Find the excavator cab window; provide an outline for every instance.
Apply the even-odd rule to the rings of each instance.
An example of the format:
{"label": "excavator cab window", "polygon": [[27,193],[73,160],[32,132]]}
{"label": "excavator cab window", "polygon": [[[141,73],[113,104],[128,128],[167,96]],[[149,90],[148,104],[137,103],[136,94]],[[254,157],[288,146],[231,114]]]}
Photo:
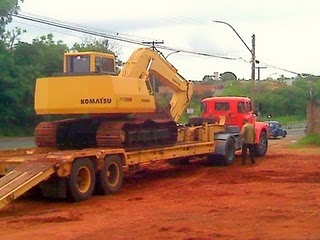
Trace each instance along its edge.
{"label": "excavator cab window", "polygon": [[72,74],[87,73],[99,73],[116,74],[114,55],[106,53],[94,52],[77,52],[75,53],[65,53],[64,60],[64,73]]}
{"label": "excavator cab window", "polygon": [[67,62],[67,73],[81,73],[90,72],[90,57],[85,55],[78,55],[76,56],[68,56],[66,60]]}
{"label": "excavator cab window", "polygon": [[115,74],[115,64],[114,59],[103,57],[95,57],[95,71],[98,72],[103,72]]}

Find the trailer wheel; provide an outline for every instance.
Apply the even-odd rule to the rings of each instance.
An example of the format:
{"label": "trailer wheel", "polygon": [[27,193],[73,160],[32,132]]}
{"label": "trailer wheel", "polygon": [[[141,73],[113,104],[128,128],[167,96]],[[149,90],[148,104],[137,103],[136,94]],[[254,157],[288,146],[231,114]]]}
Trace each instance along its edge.
{"label": "trailer wheel", "polygon": [[101,171],[97,174],[97,189],[98,193],[105,195],[115,193],[119,191],[122,185],[123,181],[123,168],[121,158],[118,156],[115,155],[111,156],[107,156],[104,161],[104,164]]}
{"label": "trailer wheel", "polygon": [[229,137],[226,141],[226,142],[224,145],[224,153],[218,153],[220,154],[215,153],[208,155],[208,158],[207,158],[210,164],[212,164],[216,166],[225,166],[230,165],[234,162],[235,156],[235,143],[234,139],[230,138]]}
{"label": "trailer wheel", "polygon": [[71,171],[68,181],[71,197],[76,202],[85,200],[91,197],[93,193],[95,185],[95,172],[93,164],[89,158],[80,158],[74,162]]}
{"label": "trailer wheel", "polygon": [[255,152],[257,157],[260,157],[265,156],[266,153],[268,148],[268,140],[266,132],[265,133],[264,131],[260,133],[259,142],[256,146],[256,150]]}
{"label": "trailer wheel", "polygon": [[234,162],[235,156],[235,141],[231,138],[229,138],[226,143],[225,150],[225,154],[223,156],[223,165],[228,166],[226,165],[230,165]]}

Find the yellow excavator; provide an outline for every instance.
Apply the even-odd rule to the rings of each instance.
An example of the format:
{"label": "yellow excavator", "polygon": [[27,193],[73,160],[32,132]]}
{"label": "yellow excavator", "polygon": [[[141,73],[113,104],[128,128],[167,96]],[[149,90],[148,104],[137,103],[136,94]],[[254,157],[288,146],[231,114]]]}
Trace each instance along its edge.
{"label": "yellow excavator", "polygon": [[[78,149],[96,147],[121,147],[128,148],[163,144],[163,145],[176,143],[178,128],[177,123],[191,98],[193,91],[193,86],[191,82],[185,79],[178,73],[177,69],[164,58],[162,54],[155,49],[145,48],[140,48],[134,51],[118,75],[115,70],[115,59],[113,54],[94,52],[75,52],[65,53],[63,73],[37,79],[35,89],[35,110],[38,115],[52,115],[69,116],[65,119],[39,123],[35,129],[35,142],[38,147],[54,147],[60,149]],[[153,79],[170,88],[173,92],[167,111],[158,107],[155,98],[153,83]]]}

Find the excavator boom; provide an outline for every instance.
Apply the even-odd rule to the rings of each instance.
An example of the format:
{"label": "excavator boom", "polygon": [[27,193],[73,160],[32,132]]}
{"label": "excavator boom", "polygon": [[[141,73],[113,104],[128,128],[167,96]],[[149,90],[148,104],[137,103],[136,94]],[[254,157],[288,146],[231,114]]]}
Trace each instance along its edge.
{"label": "excavator boom", "polygon": [[119,74],[119,77],[123,77],[144,78],[147,82],[147,79],[151,76],[160,81],[161,84],[168,87],[174,91],[173,95],[170,102],[170,113],[173,119],[178,122],[181,116],[185,110],[187,105],[190,100],[193,93],[193,87],[192,82],[188,81],[181,76],[178,72],[176,68],[172,65],[164,58],[155,51],[148,48],[139,48],[133,53],[122,70]]}

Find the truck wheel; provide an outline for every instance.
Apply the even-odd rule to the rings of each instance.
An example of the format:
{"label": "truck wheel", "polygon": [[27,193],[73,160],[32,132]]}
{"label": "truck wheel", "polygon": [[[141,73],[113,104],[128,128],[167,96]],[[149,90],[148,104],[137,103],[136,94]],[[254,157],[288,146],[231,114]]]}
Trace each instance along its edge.
{"label": "truck wheel", "polygon": [[265,132],[261,132],[260,135],[259,139],[259,143],[256,145],[256,149],[255,154],[258,158],[259,157],[265,156],[266,153],[268,148],[268,143],[267,134]]}
{"label": "truck wheel", "polygon": [[74,162],[71,171],[68,181],[71,197],[76,202],[85,200],[91,197],[93,193],[95,185],[95,172],[93,164],[89,158],[80,158]]}
{"label": "truck wheel", "polygon": [[226,143],[225,148],[225,154],[223,156],[223,165],[227,166],[228,165],[232,164],[234,162],[235,154],[235,143],[233,139],[231,138],[229,138]]}
{"label": "truck wheel", "polygon": [[115,193],[119,191],[122,185],[123,181],[123,168],[121,158],[118,156],[115,155],[111,156],[107,156],[104,161],[104,164],[101,171],[97,174],[97,189],[98,193],[105,195]]}

